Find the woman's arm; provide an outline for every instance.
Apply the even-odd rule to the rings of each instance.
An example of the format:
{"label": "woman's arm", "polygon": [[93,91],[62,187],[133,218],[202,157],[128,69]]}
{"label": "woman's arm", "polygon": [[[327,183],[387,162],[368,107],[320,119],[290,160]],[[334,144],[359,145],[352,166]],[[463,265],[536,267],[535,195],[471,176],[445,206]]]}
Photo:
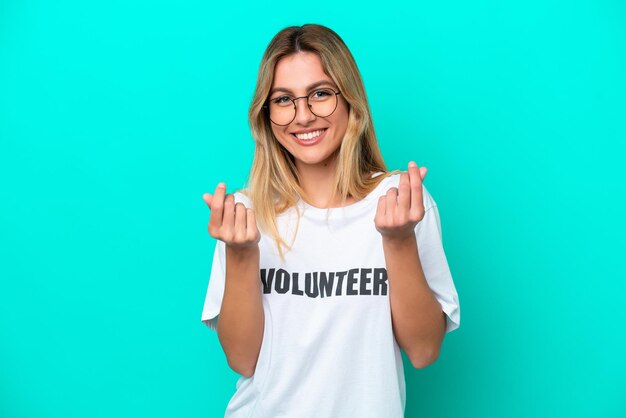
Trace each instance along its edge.
{"label": "woman's arm", "polygon": [[259,246],[243,249],[230,248],[226,247],[226,276],[223,300],[217,325],[218,337],[225,353],[230,367],[236,372],[248,378],[254,374],[263,337],[264,325],[264,316],[261,291],[259,284]]}
{"label": "woman's arm", "polygon": [[403,348],[415,368],[424,368],[431,364],[438,358],[446,327],[446,318],[441,306],[433,294],[426,280],[419,257],[416,239],[414,235],[405,239],[396,241],[383,239],[383,245],[388,275],[393,329],[398,344]]}
{"label": "woman's arm", "polygon": [[229,366],[239,374],[249,377],[254,374],[263,337],[264,327],[264,315],[259,277],[259,251],[260,233],[257,227],[254,212],[251,208],[246,208],[242,202],[235,203],[234,195],[226,193],[225,184],[219,183],[214,195],[208,193],[203,196],[211,211],[209,230],[211,236],[224,242],[226,259],[224,292],[217,327],[218,337],[227,358]]}
{"label": "woman's arm", "polygon": [[393,329],[396,340],[406,353],[414,367],[423,368],[434,362],[438,356],[446,328],[445,313],[428,285],[420,262],[416,237],[414,231],[416,225],[423,219],[425,212],[423,202],[422,181],[426,174],[427,169],[420,170],[414,162],[409,162],[408,173],[401,173],[398,188],[390,188],[385,196],[380,196],[375,221],[377,230],[381,233],[390,289],[390,299]]}

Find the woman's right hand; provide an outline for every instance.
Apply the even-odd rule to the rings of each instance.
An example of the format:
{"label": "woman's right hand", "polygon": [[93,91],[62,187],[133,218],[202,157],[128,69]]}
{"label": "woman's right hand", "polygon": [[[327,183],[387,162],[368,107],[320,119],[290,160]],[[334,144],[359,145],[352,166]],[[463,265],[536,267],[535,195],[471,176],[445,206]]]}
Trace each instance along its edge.
{"label": "woman's right hand", "polygon": [[242,202],[235,203],[233,194],[226,194],[226,188],[224,183],[219,183],[213,195],[206,193],[202,197],[211,211],[208,227],[209,234],[213,237],[222,241],[231,248],[244,249],[257,246],[261,237],[256,221],[253,209],[247,208]]}

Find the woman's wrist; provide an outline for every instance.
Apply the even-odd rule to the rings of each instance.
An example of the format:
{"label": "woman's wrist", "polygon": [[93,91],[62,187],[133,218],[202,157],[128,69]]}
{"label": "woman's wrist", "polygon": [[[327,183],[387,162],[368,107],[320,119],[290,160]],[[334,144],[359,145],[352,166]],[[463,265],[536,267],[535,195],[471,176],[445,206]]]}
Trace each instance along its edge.
{"label": "woman's wrist", "polygon": [[412,232],[405,235],[397,235],[393,236],[387,235],[383,235],[382,238],[383,246],[393,248],[400,248],[405,247],[411,245],[416,245],[416,235]]}
{"label": "woman's wrist", "polygon": [[226,244],[226,254],[231,256],[238,260],[244,260],[260,255],[259,244],[252,244],[244,246]]}

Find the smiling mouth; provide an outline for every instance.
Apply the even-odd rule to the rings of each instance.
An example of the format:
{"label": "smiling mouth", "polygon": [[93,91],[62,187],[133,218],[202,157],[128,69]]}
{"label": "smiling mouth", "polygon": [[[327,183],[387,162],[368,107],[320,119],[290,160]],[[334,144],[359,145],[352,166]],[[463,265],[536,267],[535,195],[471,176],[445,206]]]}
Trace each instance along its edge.
{"label": "smiling mouth", "polygon": [[293,136],[302,141],[307,141],[311,140],[311,141],[315,139],[325,132],[328,128],[323,128],[309,133],[303,134],[298,134],[292,133]]}

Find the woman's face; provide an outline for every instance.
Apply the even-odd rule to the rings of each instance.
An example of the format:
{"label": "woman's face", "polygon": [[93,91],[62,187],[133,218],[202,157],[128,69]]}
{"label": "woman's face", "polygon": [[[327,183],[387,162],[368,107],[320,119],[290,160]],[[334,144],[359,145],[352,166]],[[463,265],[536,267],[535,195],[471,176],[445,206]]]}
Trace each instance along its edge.
{"label": "woman's face", "polygon": [[[274,134],[279,141],[295,159],[296,166],[299,170],[305,165],[327,165],[333,161],[347,128],[349,111],[347,103],[341,94],[337,96],[337,107],[331,115],[326,117],[319,117],[313,114],[307,106],[306,98],[296,100],[296,114],[294,119],[289,125],[281,126],[270,122]],[[270,92],[269,98],[273,99],[284,96],[292,98],[306,96],[318,88],[329,87],[336,92],[340,90],[329,76],[324,72],[320,57],[315,53],[302,51],[286,56],[279,60],[275,68],[274,80]],[[324,130],[319,137],[310,139],[305,138],[299,139],[295,134]],[[316,85],[321,82],[326,84]]]}

